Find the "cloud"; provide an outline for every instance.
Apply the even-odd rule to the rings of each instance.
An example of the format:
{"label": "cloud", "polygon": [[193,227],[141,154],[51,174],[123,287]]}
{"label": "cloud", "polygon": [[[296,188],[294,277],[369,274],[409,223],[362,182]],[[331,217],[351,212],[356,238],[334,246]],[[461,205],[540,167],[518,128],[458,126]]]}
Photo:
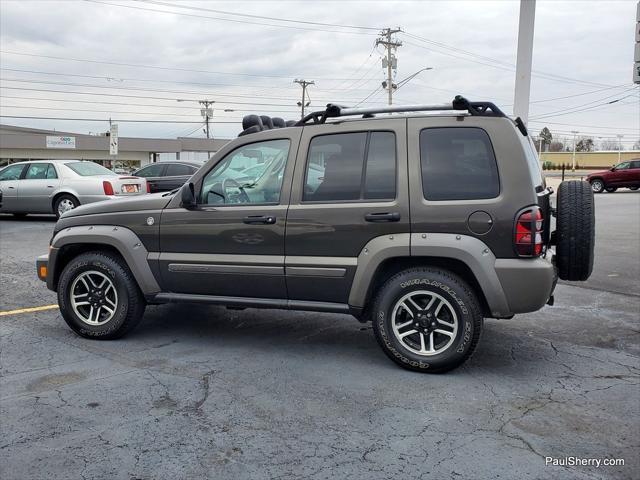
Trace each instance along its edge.
{"label": "cloud", "polygon": [[[68,76],[2,71],[2,86],[176,98],[214,98],[217,120],[239,119],[248,110],[279,115],[295,119],[300,91],[293,78],[314,79],[317,84],[309,90],[314,108],[335,100],[355,104],[374,91],[384,78],[378,52],[374,48],[375,35],[334,33],[339,27],[306,26],[318,31],[255,25],[196,17],[223,17],[217,13],[118,0],[104,0],[112,3],[184,14],[162,13],[90,2],[50,1],[5,1],[0,4],[0,45],[5,51],[138,65],[130,67],[6,54],[0,56],[2,68],[62,73]],[[426,103],[449,101],[456,92],[508,106],[512,103],[515,73],[506,65],[515,65],[519,2],[487,1],[426,2],[268,1],[236,3],[188,1],[178,5],[320,22],[380,27],[401,26],[407,32],[428,40],[400,36],[405,44],[398,50],[398,80],[423,67],[433,66],[397,92],[397,102]],[[537,8],[533,70],[578,79],[587,84],[533,77],[531,100],[561,97],[598,89],[594,84],[631,86],[635,2],[537,2]],[[170,100],[124,98],[18,90],[2,88],[3,95],[24,97],[19,99],[0,98],[2,114],[38,116],[148,118],[199,121],[199,110]],[[640,136],[637,93],[634,103],[547,119],[564,123],[594,125],[594,133],[613,132],[615,127],[630,138]],[[537,115],[578,106],[623,90],[614,90],[545,103],[532,103],[531,114]],[[122,135],[164,135],[190,125],[178,124],[122,124]],[[26,121],[21,123],[61,129],[100,130],[99,124]],[[101,87],[17,83],[6,78],[94,85]],[[217,136],[235,136],[240,126],[218,124],[213,127]],[[102,110],[98,112],[17,109],[13,106]],[[380,90],[367,101],[384,105],[386,95]],[[140,64],[185,69],[181,71],[142,68]],[[94,79],[69,76],[74,74],[135,80]],[[83,101],[122,102],[130,105],[90,104]],[[231,19],[267,23],[277,22],[226,16]],[[124,89],[173,90],[174,94]],[[240,102],[269,103],[275,106],[244,105]],[[234,75],[195,72],[187,70],[244,74]],[[570,126],[557,126],[557,130],[571,130]],[[138,116],[118,112],[141,112]],[[532,123],[534,132],[542,124]],[[481,56],[469,56],[461,49]],[[160,106],[135,106],[143,103]]]}

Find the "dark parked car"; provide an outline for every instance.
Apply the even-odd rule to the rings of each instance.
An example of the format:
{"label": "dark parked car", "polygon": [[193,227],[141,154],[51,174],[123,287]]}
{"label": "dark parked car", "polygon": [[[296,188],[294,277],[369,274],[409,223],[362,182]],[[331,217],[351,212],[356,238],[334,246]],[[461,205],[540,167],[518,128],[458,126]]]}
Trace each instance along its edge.
{"label": "dark parked car", "polygon": [[151,193],[167,191],[173,190],[182,186],[202,165],[196,162],[182,161],[163,161],[146,166],[134,172],[132,175],[146,178],[149,185]]}
{"label": "dark parked car", "polygon": [[592,173],[587,177],[587,181],[591,184],[592,190],[596,193],[600,193],[604,190],[611,193],[616,191],[619,188],[628,188],[632,190],[638,190],[640,187],[640,158],[623,162],[608,170],[600,171]]}
{"label": "dark parked car", "polygon": [[[372,322],[375,336],[386,355],[404,368],[424,372],[442,372],[456,367],[470,357],[479,340],[484,318],[508,318],[552,304],[557,279],[580,281],[588,279],[593,268],[594,226],[593,192],[586,181],[567,181],[559,185],[556,208],[551,208],[551,189],[547,187],[532,143],[521,120],[512,121],[491,102],[471,102],[459,97],[447,105],[350,109],[329,104],[326,111],[313,112],[292,126],[254,115],[245,118],[241,135],[224,146],[177,192],[146,195],[137,199],[84,206],[66,213],[55,226],[48,254],[37,259],[37,274],[57,294],[62,317],[79,336],[95,339],[114,339],[127,333],[139,322],[147,304],[190,302],[224,305],[231,308],[271,308],[351,314],[363,322]],[[501,327],[491,324],[490,336]],[[427,115],[417,110],[444,112]]]}

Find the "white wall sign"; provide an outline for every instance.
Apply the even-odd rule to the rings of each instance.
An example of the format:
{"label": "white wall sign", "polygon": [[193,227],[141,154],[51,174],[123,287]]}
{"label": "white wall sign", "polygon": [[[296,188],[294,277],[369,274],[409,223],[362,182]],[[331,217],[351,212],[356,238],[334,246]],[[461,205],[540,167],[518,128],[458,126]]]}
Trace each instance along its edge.
{"label": "white wall sign", "polygon": [[46,148],[74,149],[76,148],[76,141],[75,137],[69,136],[46,136]]}
{"label": "white wall sign", "polygon": [[109,140],[110,148],[110,155],[117,155],[118,153],[118,125],[113,123],[110,127],[110,142]]}

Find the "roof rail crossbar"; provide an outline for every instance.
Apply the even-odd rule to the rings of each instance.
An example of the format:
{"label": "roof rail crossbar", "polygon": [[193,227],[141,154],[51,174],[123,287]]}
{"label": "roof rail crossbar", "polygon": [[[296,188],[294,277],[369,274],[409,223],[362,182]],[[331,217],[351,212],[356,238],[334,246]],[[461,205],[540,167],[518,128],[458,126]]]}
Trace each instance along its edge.
{"label": "roof rail crossbar", "polygon": [[492,102],[470,102],[465,98],[457,95],[451,103],[427,105],[391,106],[383,107],[351,108],[334,104],[328,104],[325,110],[313,112],[307,115],[295,125],[301,126],[311,123],[316,124],[325,122],[327,118],[334,118],[348,116],[352,116],[371,115],[381,113],[417,112],[428,111],[459,111],[466,110],[471,116],[482,116],[503,117],[507,116]]}

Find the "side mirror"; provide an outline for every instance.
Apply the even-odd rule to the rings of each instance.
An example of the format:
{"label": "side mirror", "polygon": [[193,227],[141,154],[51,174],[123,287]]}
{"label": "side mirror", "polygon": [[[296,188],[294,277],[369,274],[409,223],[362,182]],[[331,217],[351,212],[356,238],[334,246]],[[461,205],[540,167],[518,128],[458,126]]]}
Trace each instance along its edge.
{"label": "side mirror", "polygon": [[188,181],[181,189],[181,203],[183,207],[187,209],[191,209],[196,207],[196,202],[194,190],[194,184]]}
{"label": "side mirror", "polygon": [[613,168],[612,166],[609,170],[613,172],[613,171],[617,170],[616,169],[615,165]]}

